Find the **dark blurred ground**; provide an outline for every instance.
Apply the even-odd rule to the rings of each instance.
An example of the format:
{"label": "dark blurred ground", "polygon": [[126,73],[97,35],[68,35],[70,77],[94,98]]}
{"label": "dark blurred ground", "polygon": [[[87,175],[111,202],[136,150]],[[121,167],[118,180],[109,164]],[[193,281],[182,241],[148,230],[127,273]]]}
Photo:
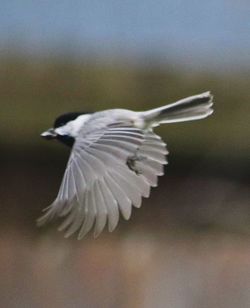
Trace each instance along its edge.
{"label": "dark blurred ground", "polygon": [[[250,307],[250,218],[249,199],[250,112],[249,72],[226,72],[222,73],[194,72],[150,64],[146,67],[91,62],[84,59],[28,59],[24,57],[5,55],[0,60],[0,102],[1,106],[0,121],[0,163],[1,177],[0,190],[1,206],[0,265],[1,269],[0,290],[1,307],[166,307],[175,308]],[[121,223],[113,234],[106,233],[96,240],[89,237],[79,242],[74,239],[64,240],[62,234],[57,234],[55,225],[50,228],[36,229],[35,220],[56,195],[68,156],[69,150],[57,143],[47,143],[39,137],[40,132],[50,127],[56,115],[69,111],[86,110],[98,110],[115,107],[142,110],[159,106],[183,97],[201,92],[211,90],[215,97],[215,113],[212,117],[203,121],[165,126],[156,130],[168,142],[170,165],[166,166],[166,175],[159,180],[159,188],[153,189],[150,199],[145,199],[140,210],[134,210],[131,221]]]}

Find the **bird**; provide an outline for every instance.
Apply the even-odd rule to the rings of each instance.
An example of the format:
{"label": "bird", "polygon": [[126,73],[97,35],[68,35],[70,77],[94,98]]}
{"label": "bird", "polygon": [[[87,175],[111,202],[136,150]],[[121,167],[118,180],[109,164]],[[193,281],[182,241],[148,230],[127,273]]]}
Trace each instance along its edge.
{"label": "bird", "polygon": [[47,140],[56,139],[72,149],[69,158],[57,196],[53,203],[45,209],[43,215],[37,221],[38,227],[56,218],[62,221],[57,230],[63,231],[66,238],[77,233],[77,238],[81,239],[92,229],[96,238],[106,226],[111,233],[118,224],[121,215],[126,221],[131,217],[132,207],[141,208],[142,197],[147,198],[150,194],[151,187],[156,187],[158,183],[158,176],[164,175],[164,167],[167,163],[167,157],[168,151],[165,143],[160,136],[154,132],[154,128],[162,124],[172,123],[204,119],[213,113],[213,97],[210,91],[196,95],[190,96],[164,106],[146,111],[133,111],[125,109],[111,109],[92,113],[76,112],[66,113],[56,118],[54,126],[40,135]]}

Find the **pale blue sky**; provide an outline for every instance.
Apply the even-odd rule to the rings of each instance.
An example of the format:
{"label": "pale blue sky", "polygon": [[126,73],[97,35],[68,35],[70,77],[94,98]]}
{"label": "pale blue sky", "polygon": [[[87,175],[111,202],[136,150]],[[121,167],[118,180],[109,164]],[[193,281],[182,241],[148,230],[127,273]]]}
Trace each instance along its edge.
{"label": "pale blue sky", "polygon": [[228,0],[192,1],[177,0],[173,1],[167,0],[146,0],[142,1],[126,0],[109,0],[99,1],[95,0],[75,1],[64,0],[56,1],[14,0],[10,1],[0,0],[0,50],[5,50],[14,46],[22,47],[23,51],[28,53],[59,52],[67,51],[104,57],[108,55],[123,56],[133,59],[138,59],[151,56],[166,61],[174,58],[187,64],[201,66],[206,65],[215,66],[219,65],[230,66],[250,66],[250,2],[245,0],[233,1]]}

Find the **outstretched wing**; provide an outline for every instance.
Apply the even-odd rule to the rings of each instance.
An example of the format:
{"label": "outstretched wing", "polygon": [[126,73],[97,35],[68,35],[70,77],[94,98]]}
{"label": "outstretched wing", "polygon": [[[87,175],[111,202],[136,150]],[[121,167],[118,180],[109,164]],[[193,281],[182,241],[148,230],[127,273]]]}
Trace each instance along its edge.
{"label": "outstretched wing", "polygon": [[167,163],[166,158],[167,151],[166,146],[159,136],[150,131],[146,131],[127,125],[116,123],[103,129],[99,129],[82,137],[77,139],[71,153],[61,185],[57,197],[50,207],[46,209],[46,213],[38,221],[39,226],[54,218],[59,217],[63,217],[63,221],[59,228],[60,231],[65,231],[65,236],[67,237],[78,231],[78,239],[82,238],[94,225],[94,235],[98,237],[107,223],[110,231],[113,231],[117,225],[119,218],[119,212],[127,221],[130,217],[133,205],[140,208],[142,197],[148,197],[150,193],[150,186],[157,186],[157,177],[163,174],[163,165]]}

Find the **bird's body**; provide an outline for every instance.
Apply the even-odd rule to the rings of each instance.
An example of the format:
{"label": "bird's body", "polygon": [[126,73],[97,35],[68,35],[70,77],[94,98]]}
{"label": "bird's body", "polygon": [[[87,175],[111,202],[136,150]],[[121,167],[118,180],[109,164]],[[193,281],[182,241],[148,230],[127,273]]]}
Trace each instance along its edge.
{"label": "bird's body", "polygon": [[204,118],[212,113],[212,97],[209,92],[190,97],[169,105],[144,112],[138,112],[122,109],[113,109],[90,114],[74,113],[65,114],[56,119],[54,127],[41,135],[48,139],[54,138],[72,147],[71,153],[61,185],[57,198],[37,223],[42,224],[53,218],[64,217],[59,230],[65,231],[67,237],[78,231],[78,238],[81,238],[94,226],[94,235],[98,236],[108,223],[109,231],[113,231],[117,225],[120,213],[126,219],[130,218],[132,206],[140,207],[142,197],[149,197],[151,187],[157,186],[157,177],[164,174],[164,166],[167,162],[166,157],[167,152],[166,145],[159,136],[153,132],[153,128],[163,123],[168,123],[200,119]]}

